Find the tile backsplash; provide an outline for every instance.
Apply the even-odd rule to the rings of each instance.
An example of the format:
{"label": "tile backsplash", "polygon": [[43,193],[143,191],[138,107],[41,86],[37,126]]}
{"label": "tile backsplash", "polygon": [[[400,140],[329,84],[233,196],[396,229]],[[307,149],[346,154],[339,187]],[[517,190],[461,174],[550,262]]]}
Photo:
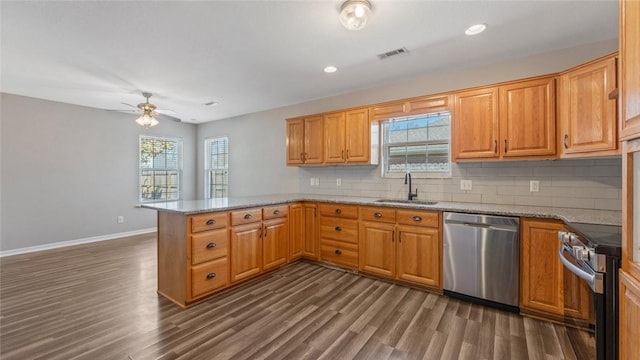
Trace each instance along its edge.
{"label": "tile backsplash", "polygon": [[[425,179],[413,178],[413,189],[417,187],[419,200],[540,206],[614,210],[621,210],[622,203],[621,196],[621,158],[607,158],[601,159],[486,162],[478,163],[452,163],[452,177],[444,179]],[[301,167],[299,174],[299,189],[300,193],[358,196],[405,199],[409,190],[401,178],[382,178],[380,166],[335,166],[333,167]],[[472,190],[460,190],[460,180],[472,180]],[[533,179],[539,182],[539,192],[530,192],[530,183]],[[317,185],[310,185],[315,178],[319,180]]]}

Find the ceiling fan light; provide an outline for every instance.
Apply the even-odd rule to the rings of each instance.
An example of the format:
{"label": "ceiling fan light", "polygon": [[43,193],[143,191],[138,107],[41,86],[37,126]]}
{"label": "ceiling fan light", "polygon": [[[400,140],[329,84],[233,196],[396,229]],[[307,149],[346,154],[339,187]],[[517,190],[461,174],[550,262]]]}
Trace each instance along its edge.
{"label": "ceiling fan light", "polygon": [[149,128],[155,126],[159,124],[158,120],[154,118],[154,117],[147,113],[145,113],[137,119],[136,118],[136,123],[146,128]]}
{"label": "ceiling fan light", "polygon": [[343,3],[340,12],[340,21],[346,29],[354,31],[359,30],[365,27],[371,12],[371,3],[367,0],[348,0]]}

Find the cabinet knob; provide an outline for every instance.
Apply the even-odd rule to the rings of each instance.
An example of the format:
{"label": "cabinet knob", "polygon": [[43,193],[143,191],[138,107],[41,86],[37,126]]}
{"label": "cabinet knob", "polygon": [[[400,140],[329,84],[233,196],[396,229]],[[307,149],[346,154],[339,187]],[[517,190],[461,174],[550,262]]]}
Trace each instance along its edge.
{"label": "cabinet knob", "polygon": [[206,223],[207,225],[211,225],[216,224],[216,220],[214,219],[209,219]]}
{"label": "cabinet knob", "polygon": [[335,211],[336,214],[341,214],[342,212],[342,210],[338,208],[336,208]]}
{"label": "cabinet knob", "polygon": [[214,272],[207,274],[207,278],[206,276],[207,279],[212,279],[216,277],[216,273],[212,273]]}
{"label": "cabinet knob", "polygon": [[337,231],[342,231],[342,228],[340,226],[336,226],[335,229]]}
{"label": "cabinet knob", "polygon": [[382,216],[382,214],[378,212],[376,212],[375,214],[374,212],[374,217],[377,218],[381,218]]}
{"label": "cabinet knob", "polygon": [[275,215],[279,215],[280,214],[280,210],[277,209],[273,211],[274,216]]}
{"label": "cabinet knob", "polygon": [[244,217],[244,219],[248,219],[247,220],[252,218],[252,215],[250,214],[246,214]]}
{"label": "cabinet knob", "polygon": [[342,250],[338,249],[336,249],[335,252],[335,254],[340,255],[342,254]]}
{"label": "cabinet knob", "polygon": [[212,242],[208,243],[206,247],[210,249],[214,248],[216,247],[216,243]]}
{"label": "cabinet knob", "polygon": [[420,216],[414,216],[412,217],[413,221],[419,222],[422,221],[422,217]]}

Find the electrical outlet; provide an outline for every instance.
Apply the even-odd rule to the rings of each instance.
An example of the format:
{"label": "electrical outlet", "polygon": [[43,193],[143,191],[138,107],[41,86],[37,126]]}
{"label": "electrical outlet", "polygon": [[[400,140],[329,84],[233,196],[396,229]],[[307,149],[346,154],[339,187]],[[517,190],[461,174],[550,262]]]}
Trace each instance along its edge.
{"label": "electrical outlet", "polygon": [[124,217],[122,216],[117,216],[117,223],[120,224],[124,223]]}
{"label": "electrical outlet", "polygon": [[535,180],[531,180],[530,183],[530,192],[539,192],[539,181]]}
{"label": "electrical outlet", "polygon": [[319,178],[315,178],[315,186],[319,186],[320,182],[319,183]]}
{"label": "electrical outlet", "polygon": [[336,181],[336,186],[339,186],[337,187],[341,186],[341,178],[337,178]]}
{"label": "electrical outlet", "polygon": [[310,186],[314,186],[315,183],[314,178],[310,178]]}
{"label": "electrical outlet", "polygon": [[472,190],[472,180],[461,180],[460,185],[460,189],[463,190]]}

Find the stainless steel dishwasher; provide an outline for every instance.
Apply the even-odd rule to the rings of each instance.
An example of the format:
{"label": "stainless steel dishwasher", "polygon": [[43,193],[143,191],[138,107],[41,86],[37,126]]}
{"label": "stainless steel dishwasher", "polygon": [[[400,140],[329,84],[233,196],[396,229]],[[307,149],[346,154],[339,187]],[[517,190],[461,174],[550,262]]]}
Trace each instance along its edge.
{"label": "stainless steel dishwasher", "polygon": [[480,303],[513,311],[518,311],[519,293],[519,218],[508,217],[444,212],[443,240],[444,290],[446,295]]}

